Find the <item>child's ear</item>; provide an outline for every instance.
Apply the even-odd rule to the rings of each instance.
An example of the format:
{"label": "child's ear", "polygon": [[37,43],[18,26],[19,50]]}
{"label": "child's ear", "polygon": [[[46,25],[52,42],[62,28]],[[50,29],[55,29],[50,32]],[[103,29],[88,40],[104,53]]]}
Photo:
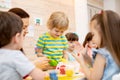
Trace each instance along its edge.
{"label": "child's ear", "polygon": [[16,33],[16,35],[14,37],[14,41],[15,43],[19,43],[20,39],[20,33]]}

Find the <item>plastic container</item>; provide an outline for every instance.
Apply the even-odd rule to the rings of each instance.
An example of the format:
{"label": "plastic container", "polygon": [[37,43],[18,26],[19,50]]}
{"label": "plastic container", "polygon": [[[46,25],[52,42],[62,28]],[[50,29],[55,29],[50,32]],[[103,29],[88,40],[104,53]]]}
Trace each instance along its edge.
{"label": "plastic container", "polygon": [[58,80],[57,73],[56,71],[52,71],[48,74],[50,75],[50,80]]}

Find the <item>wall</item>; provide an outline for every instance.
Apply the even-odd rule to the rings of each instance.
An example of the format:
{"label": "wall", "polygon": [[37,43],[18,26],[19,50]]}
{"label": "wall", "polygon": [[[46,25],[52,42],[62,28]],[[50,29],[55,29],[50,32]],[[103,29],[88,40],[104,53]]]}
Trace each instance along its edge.
{"label": "wall", "polygon": [[116,5],[115,0],[104,0],[104,9],[107,10],[112,10],[116,11]]}
{"label": "wall", "polygon": [[116,0],[116,12],[120,14],[120,0]]}
{"label": "wall", "polygon": [[[100,11],[99,10],[103,9],[103,1],[101,0],[74,0],[75,2],[75,19],[76,27],[76,31],[78,34],[80,39],[80,43],[82,44],[87,33],[88,33],[89,29],[88,25],[89,27],[89,21],[92,16],[96,13]],[[86,7],[91,7],[89,9]],[[92,14],[89,12],[92,11]],[[89,10],[90,9],[92,10]]]}
{"label": "wall", "polygon": [[120,14],[120,0],[104,0],[104,9],[107,10],[112,10]]}
{"label": "wall", "polygon": [[[66,14],[69,18],[70,23],[69,26],[70,26],[68,30],[67,29],[67,33],[69,31],[73,31],[74,33],[75,29],[75,24],[74,9],[74,0],[23,0],[25,1],[17,0],[12,0],[12,2],[11,6],[14,7],[18,7],[22,8],[28,12],[31,16],[30,23],[31,26],[34,26],[33,32],[34,31],[35,31],[34,33],[34,37],[30,37],[26,36],[24,45],[24,49],[27,54],[27,57],[28,55],[30,59],[33,59],[34,57],[33,58],[34,54],[34,49],[36,41],[38,37],[38,36],[47,31],[46,24],[48,18],[52,12],[57,11],[62,11],[66,13]],[[42,25],[40,26],[35,26],[34,21],[34,18],[37,17],[41,19],[42,19]],[[9,10],[7,9],[6,9],[0,8],[0,10]]]}
{"label": "wall", "polygon": [[98,13],[104,8],[103,4],[103,0],[87,0],[88,2],[87,6],[88,4],[88,18],[89,22],[90,20],[93,16],[94,14]]}
{"label": "wall", "polygon": [[92,5],[99,8],[103,8],[103,0],[87,0],[88,2],[88,4]]}
{"label": "wall", "polygon": [[76,32],[79,36],[79,42],[82,44],[86,35],[86,34],[89,30],[88,29],[88,17],[87,4],[87,0],[75,0],[75,14],[76,28]]}

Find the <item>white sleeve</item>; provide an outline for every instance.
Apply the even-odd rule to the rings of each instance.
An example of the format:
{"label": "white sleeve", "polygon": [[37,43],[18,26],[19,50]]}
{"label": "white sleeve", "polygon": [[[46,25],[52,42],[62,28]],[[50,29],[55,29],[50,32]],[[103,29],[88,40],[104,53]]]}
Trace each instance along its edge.
{"label": "white sleeve", "polygon": [[120,73],[115,75],[112,77],[112,80],[120,80]]}
{"label": "white sleeve", "polygon": [[33,63],[28,60],[28,59],[22,52],[18,51],[18,53],[14,55],[14,60],[13,58],[14,62],[13,60],[14,63],[12,63],[16,66],[14,67],[19,74],[23,77],[29,74],[35,67]]}

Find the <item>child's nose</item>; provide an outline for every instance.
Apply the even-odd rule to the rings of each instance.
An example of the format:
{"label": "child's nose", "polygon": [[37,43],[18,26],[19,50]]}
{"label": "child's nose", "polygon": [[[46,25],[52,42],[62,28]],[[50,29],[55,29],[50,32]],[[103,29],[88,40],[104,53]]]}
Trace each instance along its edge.
{"label": "child's nose", "polygon": [[56,34],[60,36],[62,34],[59,32]]}
{"label": "child's nose", "polygon": [[76,46],[76,43],[73,43],[74,46]]}
{"label": "child's nose", "polygon": [[75,47],[75,44],[73,42],[72,47]]}

